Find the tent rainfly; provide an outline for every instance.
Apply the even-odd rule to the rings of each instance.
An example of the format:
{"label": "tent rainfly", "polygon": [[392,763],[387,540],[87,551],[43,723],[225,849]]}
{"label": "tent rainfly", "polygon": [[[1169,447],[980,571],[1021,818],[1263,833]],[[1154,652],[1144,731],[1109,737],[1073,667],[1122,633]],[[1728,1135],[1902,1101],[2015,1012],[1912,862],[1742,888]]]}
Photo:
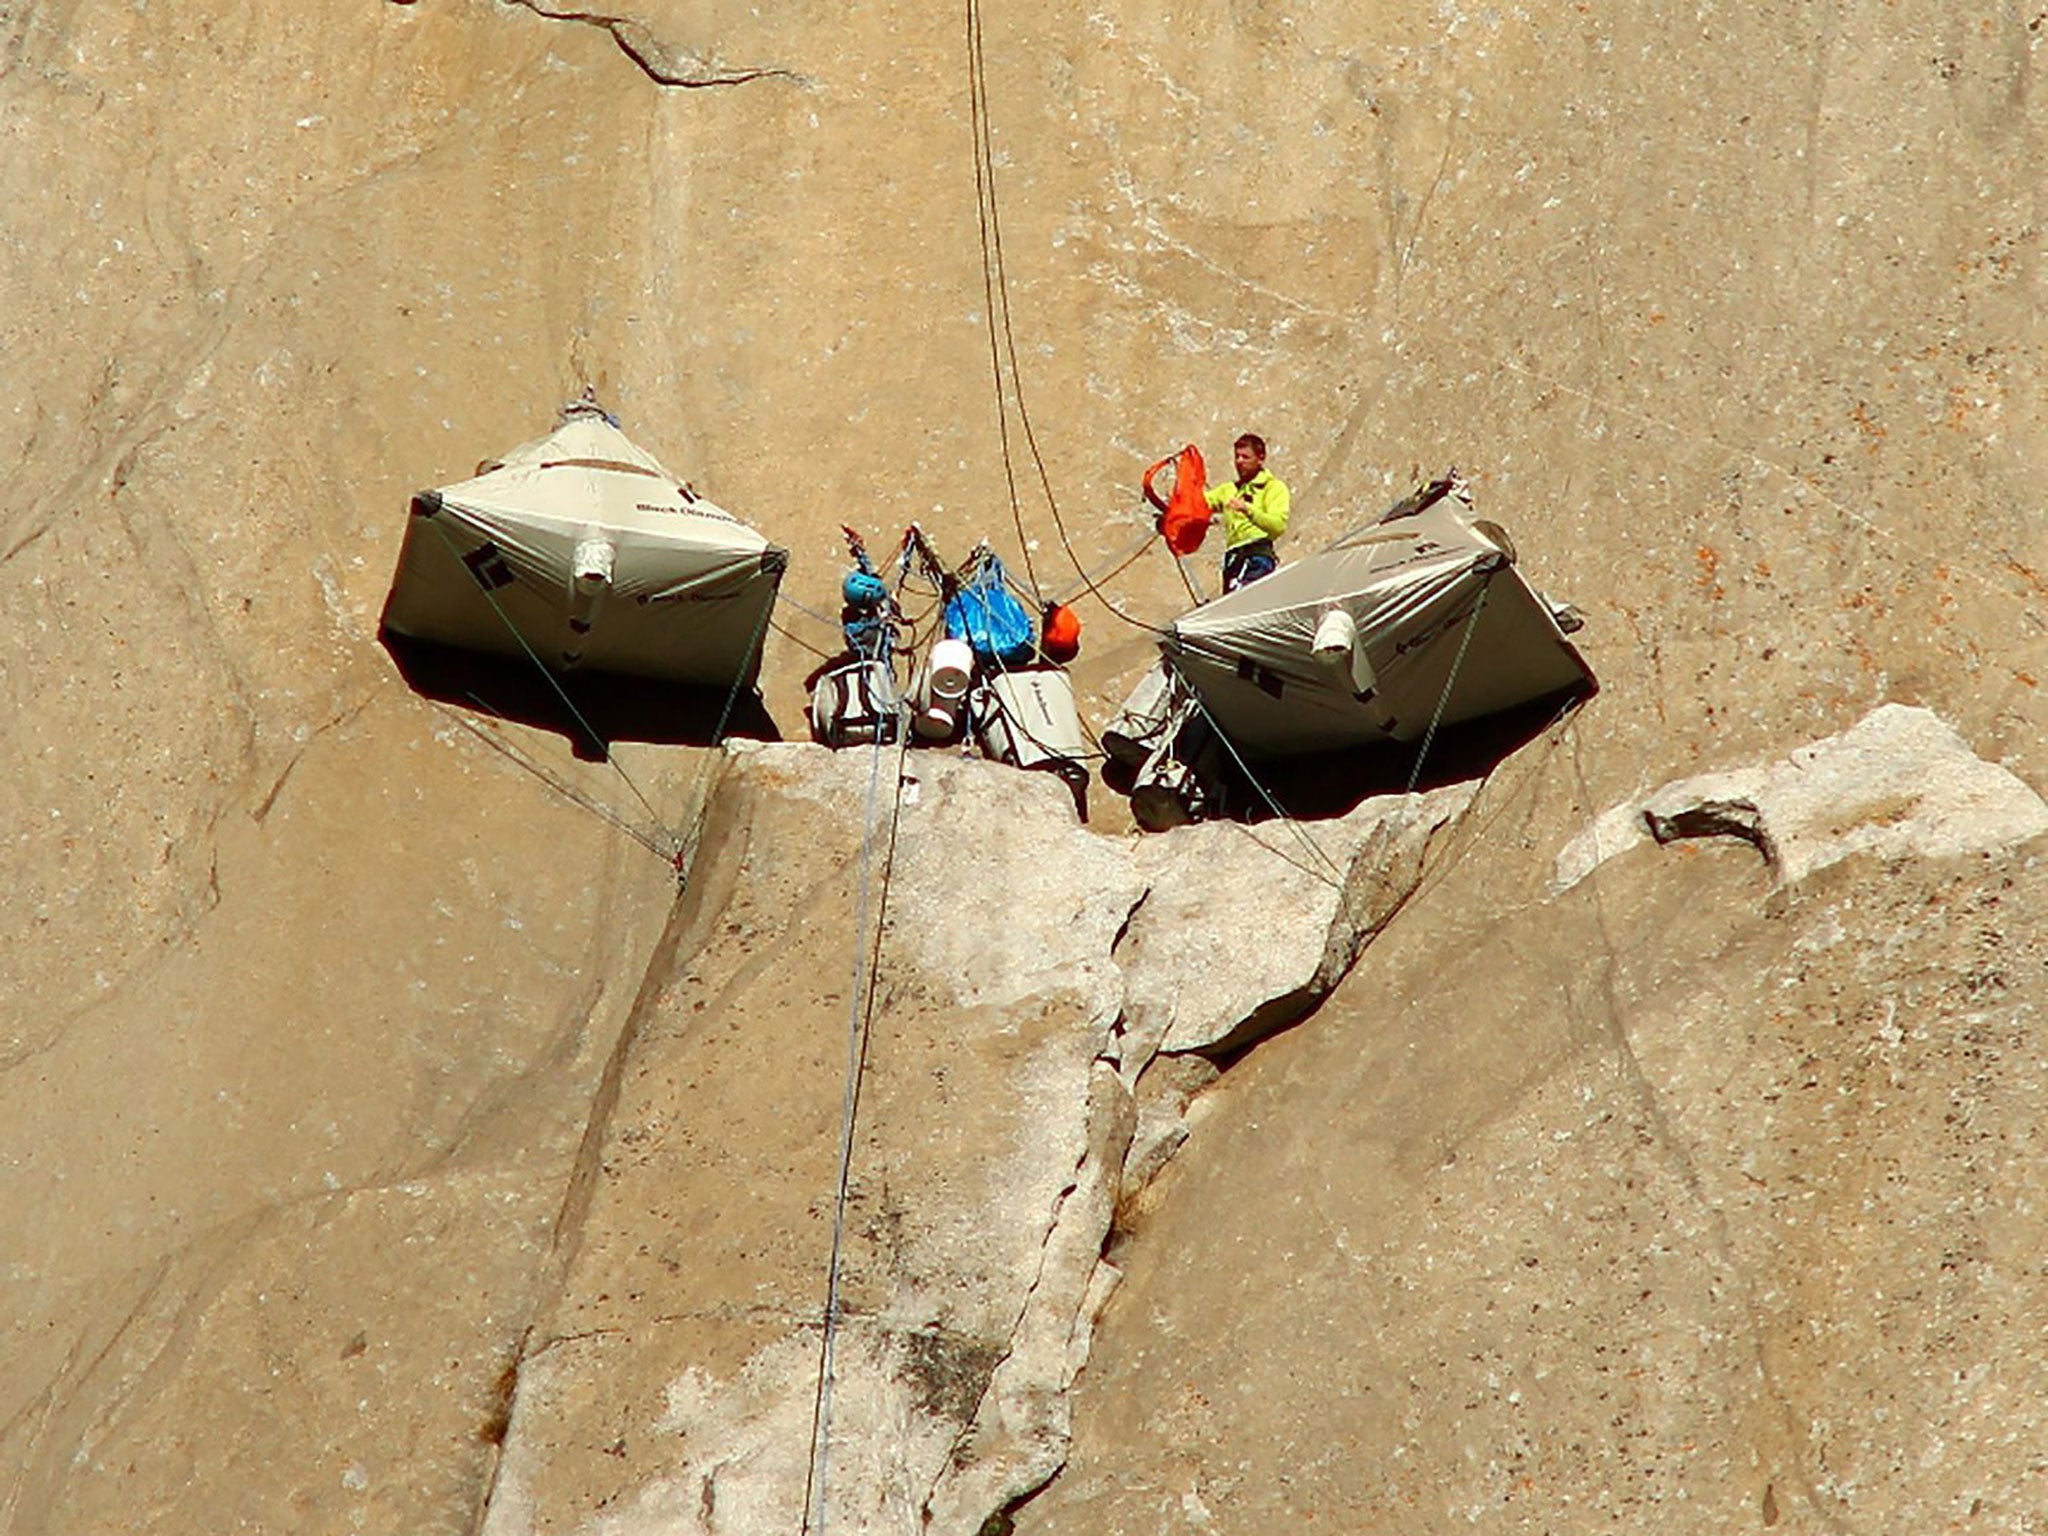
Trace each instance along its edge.
{"label": "tent rainfly", "polygon": [[733,686],[752,684],[758,672],[763,631],[789,556],[681,481],[629,439],[600,407],[587,401],[565,407],[561,426],[464,481],[417,493],[382,625],[394,634],[474,651],[533,658],[552,670],[586,669],[694,684]]}
{"label": "tent rainfly", "polygon": [[1496,524],[1471,520],[1460,482],[1451,476],[1419,489],[1373,522],[1254,583],[1192,609],[1166,628],[1160,641],[1161,661],[1140,683],[1103,739],[1112,756],[1141,771],[1140,785],[1175,771],[1176,737],[1183,723],[1199,713],[1248,761],[1269,761],[1328,750],[1420,741],[1434,725],[1455,725],[1548,697],[1589,692],[1596,686],[1591,670],[1565,634],[1580,621],[1533,590],[1517,568],[1512,543]]}

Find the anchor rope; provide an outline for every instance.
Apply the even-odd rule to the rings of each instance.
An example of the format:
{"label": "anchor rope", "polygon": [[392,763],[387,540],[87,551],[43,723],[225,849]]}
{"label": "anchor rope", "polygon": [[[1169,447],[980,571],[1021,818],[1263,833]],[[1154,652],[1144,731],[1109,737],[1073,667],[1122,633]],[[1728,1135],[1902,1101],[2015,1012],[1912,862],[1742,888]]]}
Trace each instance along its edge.
{"label": "anchor rope", "polygon": [[888,818],[887,840],[872,917],[873,940],[868,939],[882,761],[885,747],[878,736],[872,747],[869,782],[863,810],[863,833],[857,886],[855,959],[849,997],[846,1062],[831,1244],[812,1417],[810,1453],[804,1497],[803,1536],[824,1532],[827,1511],[832,1396],[835,1380],[846,1219],[855,1131],[872,1030],[880,955],[902,806],[904,739],[896,742],[895,790]]}
{"label": "anchor rope", "polygon": [[1434,713],[1418,751],[1407,785],[1408,792],[1414,792],[1429,752],[1455,686],[1472,638],[1477,629],[1495,571],[1489,570],[1484,577],[1478,597],[1465,623],[1465,629]]}

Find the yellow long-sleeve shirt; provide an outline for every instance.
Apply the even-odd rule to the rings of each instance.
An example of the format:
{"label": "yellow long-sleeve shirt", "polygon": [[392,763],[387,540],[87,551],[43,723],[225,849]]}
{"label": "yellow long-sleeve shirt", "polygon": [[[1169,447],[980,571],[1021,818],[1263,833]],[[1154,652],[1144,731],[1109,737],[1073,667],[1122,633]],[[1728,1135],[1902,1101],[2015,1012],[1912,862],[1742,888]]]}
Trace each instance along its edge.
{"label": "yellow long-sleeve shirt", "polygon": [[[1263,539],[1276,538],[1286,530],[1291,504],[1290,494],[1286,484],[1268,471],[1262,469],[1242,486],[1230,481],[1207,489],[1206,498],[1210,506],[1221,513],[1227,550]],[[1248,503],[1248,510],[1240,511],[1231,504],[1241,497]]]}

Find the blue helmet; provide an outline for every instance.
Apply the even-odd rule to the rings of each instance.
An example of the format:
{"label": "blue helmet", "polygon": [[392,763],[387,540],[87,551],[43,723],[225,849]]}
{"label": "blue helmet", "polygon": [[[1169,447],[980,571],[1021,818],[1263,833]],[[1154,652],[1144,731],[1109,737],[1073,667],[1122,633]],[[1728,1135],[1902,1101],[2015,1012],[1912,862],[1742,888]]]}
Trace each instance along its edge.
{"label": "blue helmet", "polygon": [[842,586],[844,600],[848,605],[868,606],[880,604],[886,600],[888,594],[886,583],[877,575],[866,570],[856,569],[846,573]]}

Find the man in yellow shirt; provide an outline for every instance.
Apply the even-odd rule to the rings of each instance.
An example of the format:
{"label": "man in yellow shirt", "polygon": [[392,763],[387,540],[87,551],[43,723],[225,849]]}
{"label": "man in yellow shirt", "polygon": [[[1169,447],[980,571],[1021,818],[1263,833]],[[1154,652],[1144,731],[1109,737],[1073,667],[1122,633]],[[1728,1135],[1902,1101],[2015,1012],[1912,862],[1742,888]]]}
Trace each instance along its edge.
{"label": "man in yellow shirt", "polygon": [[1223,570],[1224,591],[1232,591],[1272,573],[1277,565],[1274,540],[1286,530],[1290,509],[1290,494],[1285,483],[1265,469],[1266,445],[1261,437],[1246,432],[1234,443],[1235,482],[1209,488],[1206,494],[1209,505],[1221,514],[1225,535]]}

